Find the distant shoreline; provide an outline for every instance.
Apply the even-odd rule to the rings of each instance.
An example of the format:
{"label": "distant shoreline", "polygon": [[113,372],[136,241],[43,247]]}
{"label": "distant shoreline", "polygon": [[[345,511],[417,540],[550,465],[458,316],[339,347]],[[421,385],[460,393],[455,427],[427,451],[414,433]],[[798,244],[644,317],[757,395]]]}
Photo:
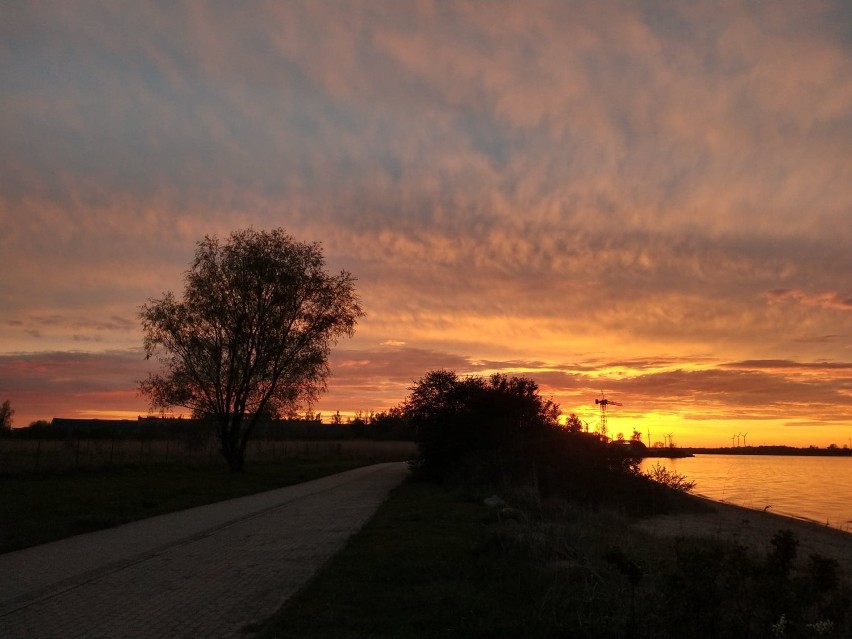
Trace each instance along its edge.
{"label": "distant shoreline", "polygon": [[852,449],[846,448],[798,448],[786,446],[742,446],[744,447],[711,448],[693,447],[678,449],[690,454],[684,456],[707,454],[732,455],[761,455],[784,456],[813,456],[836,457],[852,457]]}
{"label": "distant shoreline", "polygon": [[852,449],[846,448],[799,448],[784,446],[747,446],[749,447],[719,448],[693,447],[649,448],[642,451],[640,456],[644,458],[665,458],[669,459],[694,457],[696,455],[738,455],[793,456],[852,457]]}

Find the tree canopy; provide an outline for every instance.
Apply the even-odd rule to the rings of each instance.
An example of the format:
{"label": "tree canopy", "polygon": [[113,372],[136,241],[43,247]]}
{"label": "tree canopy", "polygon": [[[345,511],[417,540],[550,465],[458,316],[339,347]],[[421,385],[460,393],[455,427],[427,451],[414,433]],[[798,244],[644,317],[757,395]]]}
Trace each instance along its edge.
{"label": "tree canopy", "polygon": [[410,388],[411,392],[402,405],[403,414],[415,427],[426,474],[439,475],[474,451],[511,447],[522,439],[558,427],[559,406],[540,395],[537,383],[529,378],[495,374],[487,378],[472,376],[461,378],[453,371],[435,370],[427,373]]}
{"label": "tree canopy", "polygon": [[354,289],[354,278],[345,270],[336,275],[327,274],[320,244],[299,242],[282,229],[261,232],[250,229],[233,232],[225,243],[208,236],[199,242],[191,268],[186,272],[183,298],[179,300],[170,292],[143,305],[140,310],[146,358],[158,357],[165,369],[149,376],[139,387],[154,408],[185,407],[198,417],[214,419],[226,461],[233,471],[242,469],[246,445],[259,418],[293,413],[300,405],[310,405],[327,386],[329,349],[341,336],[351,336],[363,310]]}

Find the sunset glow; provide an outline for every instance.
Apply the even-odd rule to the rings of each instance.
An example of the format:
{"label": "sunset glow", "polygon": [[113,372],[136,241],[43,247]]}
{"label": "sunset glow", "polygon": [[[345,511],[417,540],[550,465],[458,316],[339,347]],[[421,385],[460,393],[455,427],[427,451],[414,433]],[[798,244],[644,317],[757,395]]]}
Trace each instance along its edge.
{"label": "sunset glow", "polygon": [[390,408],[428,370],[446,368],[465,375],[503,372],[530,376],[563,407],[596,427],[600,392],[624,404],[609,413],[609,433],[668,435],[679,445],[729,446],[734,435],[747,433],[748,444],[852,445],[852,35],[848,2],[597,2],[305,2],[152,5],[63,2],[7,3],[0,11],[0,135],[0,252],[0,401],[11,400],[17,426],[55,417],[134,417],[148,411],[136,388],[154,364],[144,360],[137,310],[147,299],[180,290],[198,240],[242,228],[284,228],[299,240],[321,242],[330,269],[351,271],[368,316],[333,352],[329,390],[313,410],[348,415]]}

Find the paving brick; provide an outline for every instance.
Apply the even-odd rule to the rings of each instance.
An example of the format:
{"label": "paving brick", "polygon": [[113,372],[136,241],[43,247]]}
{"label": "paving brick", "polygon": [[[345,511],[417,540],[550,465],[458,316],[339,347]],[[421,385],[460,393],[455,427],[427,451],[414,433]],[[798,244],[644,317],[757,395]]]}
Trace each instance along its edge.
{"label": "paving brick", "polygon": [[146,638],[248,637],[245,628],[269,617],[292,595],[365,523],[392,488],[400,483],[408,472],[405,463],[381,464],[262,494],[154,518],[108,530],[0,556],[0,637],[12,639],[63,637]]}

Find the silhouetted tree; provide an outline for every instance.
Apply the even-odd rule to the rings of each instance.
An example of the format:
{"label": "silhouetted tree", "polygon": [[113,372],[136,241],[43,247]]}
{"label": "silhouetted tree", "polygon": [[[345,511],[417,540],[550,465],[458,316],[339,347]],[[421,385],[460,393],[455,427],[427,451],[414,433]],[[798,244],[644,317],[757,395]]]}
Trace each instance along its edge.
{"label": "silhouetted tree", "polygon": [[572,413],[567,419],[565,425],[566,430],[570,432],[581,432],[583,429],[583,425],[581,420],[577,415]]}
{"label": "silhouetted tree", "polygon": [[186,273],[183,299],[178,301],[171,292],[140,307],[146,357],[158,356],[166,371],[151,375],[139,386],[155,408],[181,406],[214,421],[225,459],[233,472],[243,468],[246,445],[257,422],[265,415],[291,413],[298,404],[310,404],[324,388],[329,371],[327,360],[331,346],[342,336],[351,336],[363,312],[354,290],[354,278],[345,270],[334,276],[326,273],[320,244],[297,242],[281,229],[266,232],[249,229],[233,233],[225,244],[210,236],[199,242],[191,269]]}
{"label": "silhouetted tree", "polygon": [[476,376],[459,378],[454,371],[438,370],[428,373],[411,387],[411,393],[402,406],[402,413],[415,428],[424,468],[428,475],[439,476],[446,470],[474,451],[508,447],[524,438],[558,426],[559,406],[539,395],[537,383],[528,378],[496,374],[486,379]]}
{"label": "silhouetted tree", "polygon": [[6,431],[11,430],[13,422],[13,417],[16,411],[11,406],[10,402],[7,398],[0,406],[0,430]]}

